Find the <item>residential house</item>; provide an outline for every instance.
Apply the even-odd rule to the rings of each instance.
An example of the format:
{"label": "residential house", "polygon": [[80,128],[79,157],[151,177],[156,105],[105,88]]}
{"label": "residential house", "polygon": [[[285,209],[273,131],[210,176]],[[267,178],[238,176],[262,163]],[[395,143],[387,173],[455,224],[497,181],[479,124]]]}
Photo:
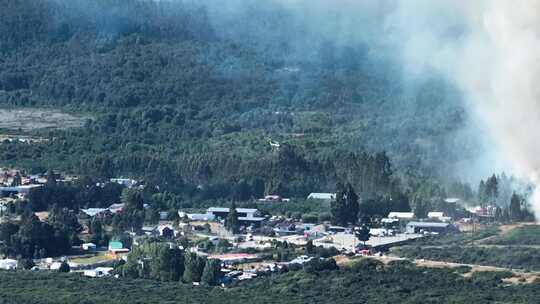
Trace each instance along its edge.
{"label": "residential house", "polygon": [[[257,209],[247,208],[235,208],[238,215],[238,220],[240,224],[245,225],[250,225],[259,226],[265,218],[260,216],[259,217],[259,212]],[[207,209],[207,214],[212,216],[218,219],[226,219],[230,210],[229,208],[212,207]]]}
{"label": "residential house", "polygon": [[335,200],[336,194],[334,193],[312,193],[308,195],[307,199],[326,201],[331,201]]}

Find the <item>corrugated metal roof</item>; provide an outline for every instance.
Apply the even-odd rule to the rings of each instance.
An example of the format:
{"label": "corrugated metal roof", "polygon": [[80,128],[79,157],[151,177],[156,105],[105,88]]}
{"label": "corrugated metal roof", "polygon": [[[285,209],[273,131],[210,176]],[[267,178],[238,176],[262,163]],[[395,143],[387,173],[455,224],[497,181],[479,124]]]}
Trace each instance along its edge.
{"label": "corrugated metal roof", "polygon": [[429,222],[410,222],[406,225],[409,226],[410,226],[422,228],[427,228],[434,227],[441,228],[445,228],[450,225],[449,224],[449,223],[430,222]]}
{"label": "corrugated metal roof", "polygon": [[308,199],[318,199],[327,200],[331,200],[335,198],[335,193],[311,193],[310,195],[309,193]]}
{"label": "corrugated metal roof", "polygon": [[238,220],[245,221],[262,221],[266,218],[262,217],[238,217]]}
{"label": "corrugated metal roof", "polygon": [[[211,207],[207,209],[207,212],[211,213],[216,212],[229,212],[229,208],[221,207]],[[257,212],[257,209],[249,208],[236,208],[237,213],[238,212],[245,213],[253,213]]]}
{"label": "corrugated metal roof", "polygon": [[391,212],[388,214],[388,218],[403,218],[410,219],[414,217],[414,213],[412,212]]}

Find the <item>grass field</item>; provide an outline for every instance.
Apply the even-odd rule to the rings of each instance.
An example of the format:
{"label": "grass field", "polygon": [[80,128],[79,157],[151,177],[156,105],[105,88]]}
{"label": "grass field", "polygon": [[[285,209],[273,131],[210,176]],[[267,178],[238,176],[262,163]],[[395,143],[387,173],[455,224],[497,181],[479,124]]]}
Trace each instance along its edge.
{"label": "grass field", "polygon": [[105,252],[99,252],[95,254],[94,254],[78,256],[73,258],[69,258],[70,262],[73,262],[79,264],[92,264],[109,261],[114,260],[114,258],[110,256]]}

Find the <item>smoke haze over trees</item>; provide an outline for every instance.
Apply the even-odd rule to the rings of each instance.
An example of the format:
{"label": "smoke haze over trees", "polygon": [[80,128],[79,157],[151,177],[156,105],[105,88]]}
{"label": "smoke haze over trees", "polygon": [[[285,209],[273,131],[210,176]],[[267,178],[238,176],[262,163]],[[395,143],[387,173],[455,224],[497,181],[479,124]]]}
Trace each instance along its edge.
{"label": "smoke haze over trees", "polygon": [[[114,1],[8,0],[0,15],[0,103],[6,106],[60,107],[66,110],[88,113],[93,117],[83,128],[64,131],[39,131],[40,135],[56,139],[49,143],[30,146],[14,143],[0,145],[0,154],[6,163],[16,163],[38,171],[51,167],[105,178],[117,175],[141,177],[148,183],[160,185],[161,189],[203,199],[230,198],[242,200],[270,193],[279,193],[286,196],[303,196],[312,191],[333,191],[337,181],[349,181],[361,197],[385,195],[399,187],[418,189],[418,180],[436,178],[446,181],[477,178],[492,173],[492,168],[469,170],[477,162],[478,140],[459,90],[443,71],[419,60],[430,48],[418,48],[418,54],[409,54],[412,34],[400,35],[403,30],[416,30],[421,41],[430,35],[419,30],[425,21],[433,21],[433,30],[443,32],[446,39],[459,38],[467,32],[466,22],[456,17],[460,10],[444,10],[445,5],[433,5],[441,14],[426,20],[427,12],[419,10],[419,19],[404,27],[411,13],[404,10],[399,1],[335,1],[267,1],[263,4],[244,1]],[[268,143],[272,140],[282,144],[275,150]],[[418,7],[422,1],[414,1],[410,8]]]}

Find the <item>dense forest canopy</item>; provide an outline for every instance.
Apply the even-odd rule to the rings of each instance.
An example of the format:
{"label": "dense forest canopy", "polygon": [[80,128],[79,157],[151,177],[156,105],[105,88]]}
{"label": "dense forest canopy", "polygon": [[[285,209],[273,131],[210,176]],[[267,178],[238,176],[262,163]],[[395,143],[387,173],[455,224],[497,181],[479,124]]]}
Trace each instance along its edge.
{"label": "dense forest canopy", "polygon": [[[53,140],[38,144],[4,143],[0,145],[0,155],[3,162],[42,171],[49,167],[101,177],[121,175],[139,177],[175,192],[188,192],[201,185],[211,188],[217,197],[230,197],[230,186],[245,182],[249,187],[243,197],[258,196],[268,192],[301,197],[312,191],[332,191],[338,180],[349,180],[362,195],[386,193],[397,186],[397,177],[403,178],[407,187],[414,187],[416,178],[436,176],[446,180],[453,178],[454,165],[470,157],[474,144],[472,140],[455,149],[457,139],[470,139],[461,129],[467,120],[458,92],[437,73],[405,80],[402,67],[389,50],[374,42],[376,33],[367,30],[376,25],[375,16],[354,21],[351,17],[330,19],[318,27],[280,1],[270,1],[263,5],[232,1],[228,4],[211,1],[82,0],[66,1],[7,0],[0,14],[0,105],[7,107],[53,107],[91,115],[84,128],[62,131],[44,130],[37,133]],[[355,35],[345,28],[364,23],[366,30]],[[280,142],[280,149],[270,146],[269,142]]]}

